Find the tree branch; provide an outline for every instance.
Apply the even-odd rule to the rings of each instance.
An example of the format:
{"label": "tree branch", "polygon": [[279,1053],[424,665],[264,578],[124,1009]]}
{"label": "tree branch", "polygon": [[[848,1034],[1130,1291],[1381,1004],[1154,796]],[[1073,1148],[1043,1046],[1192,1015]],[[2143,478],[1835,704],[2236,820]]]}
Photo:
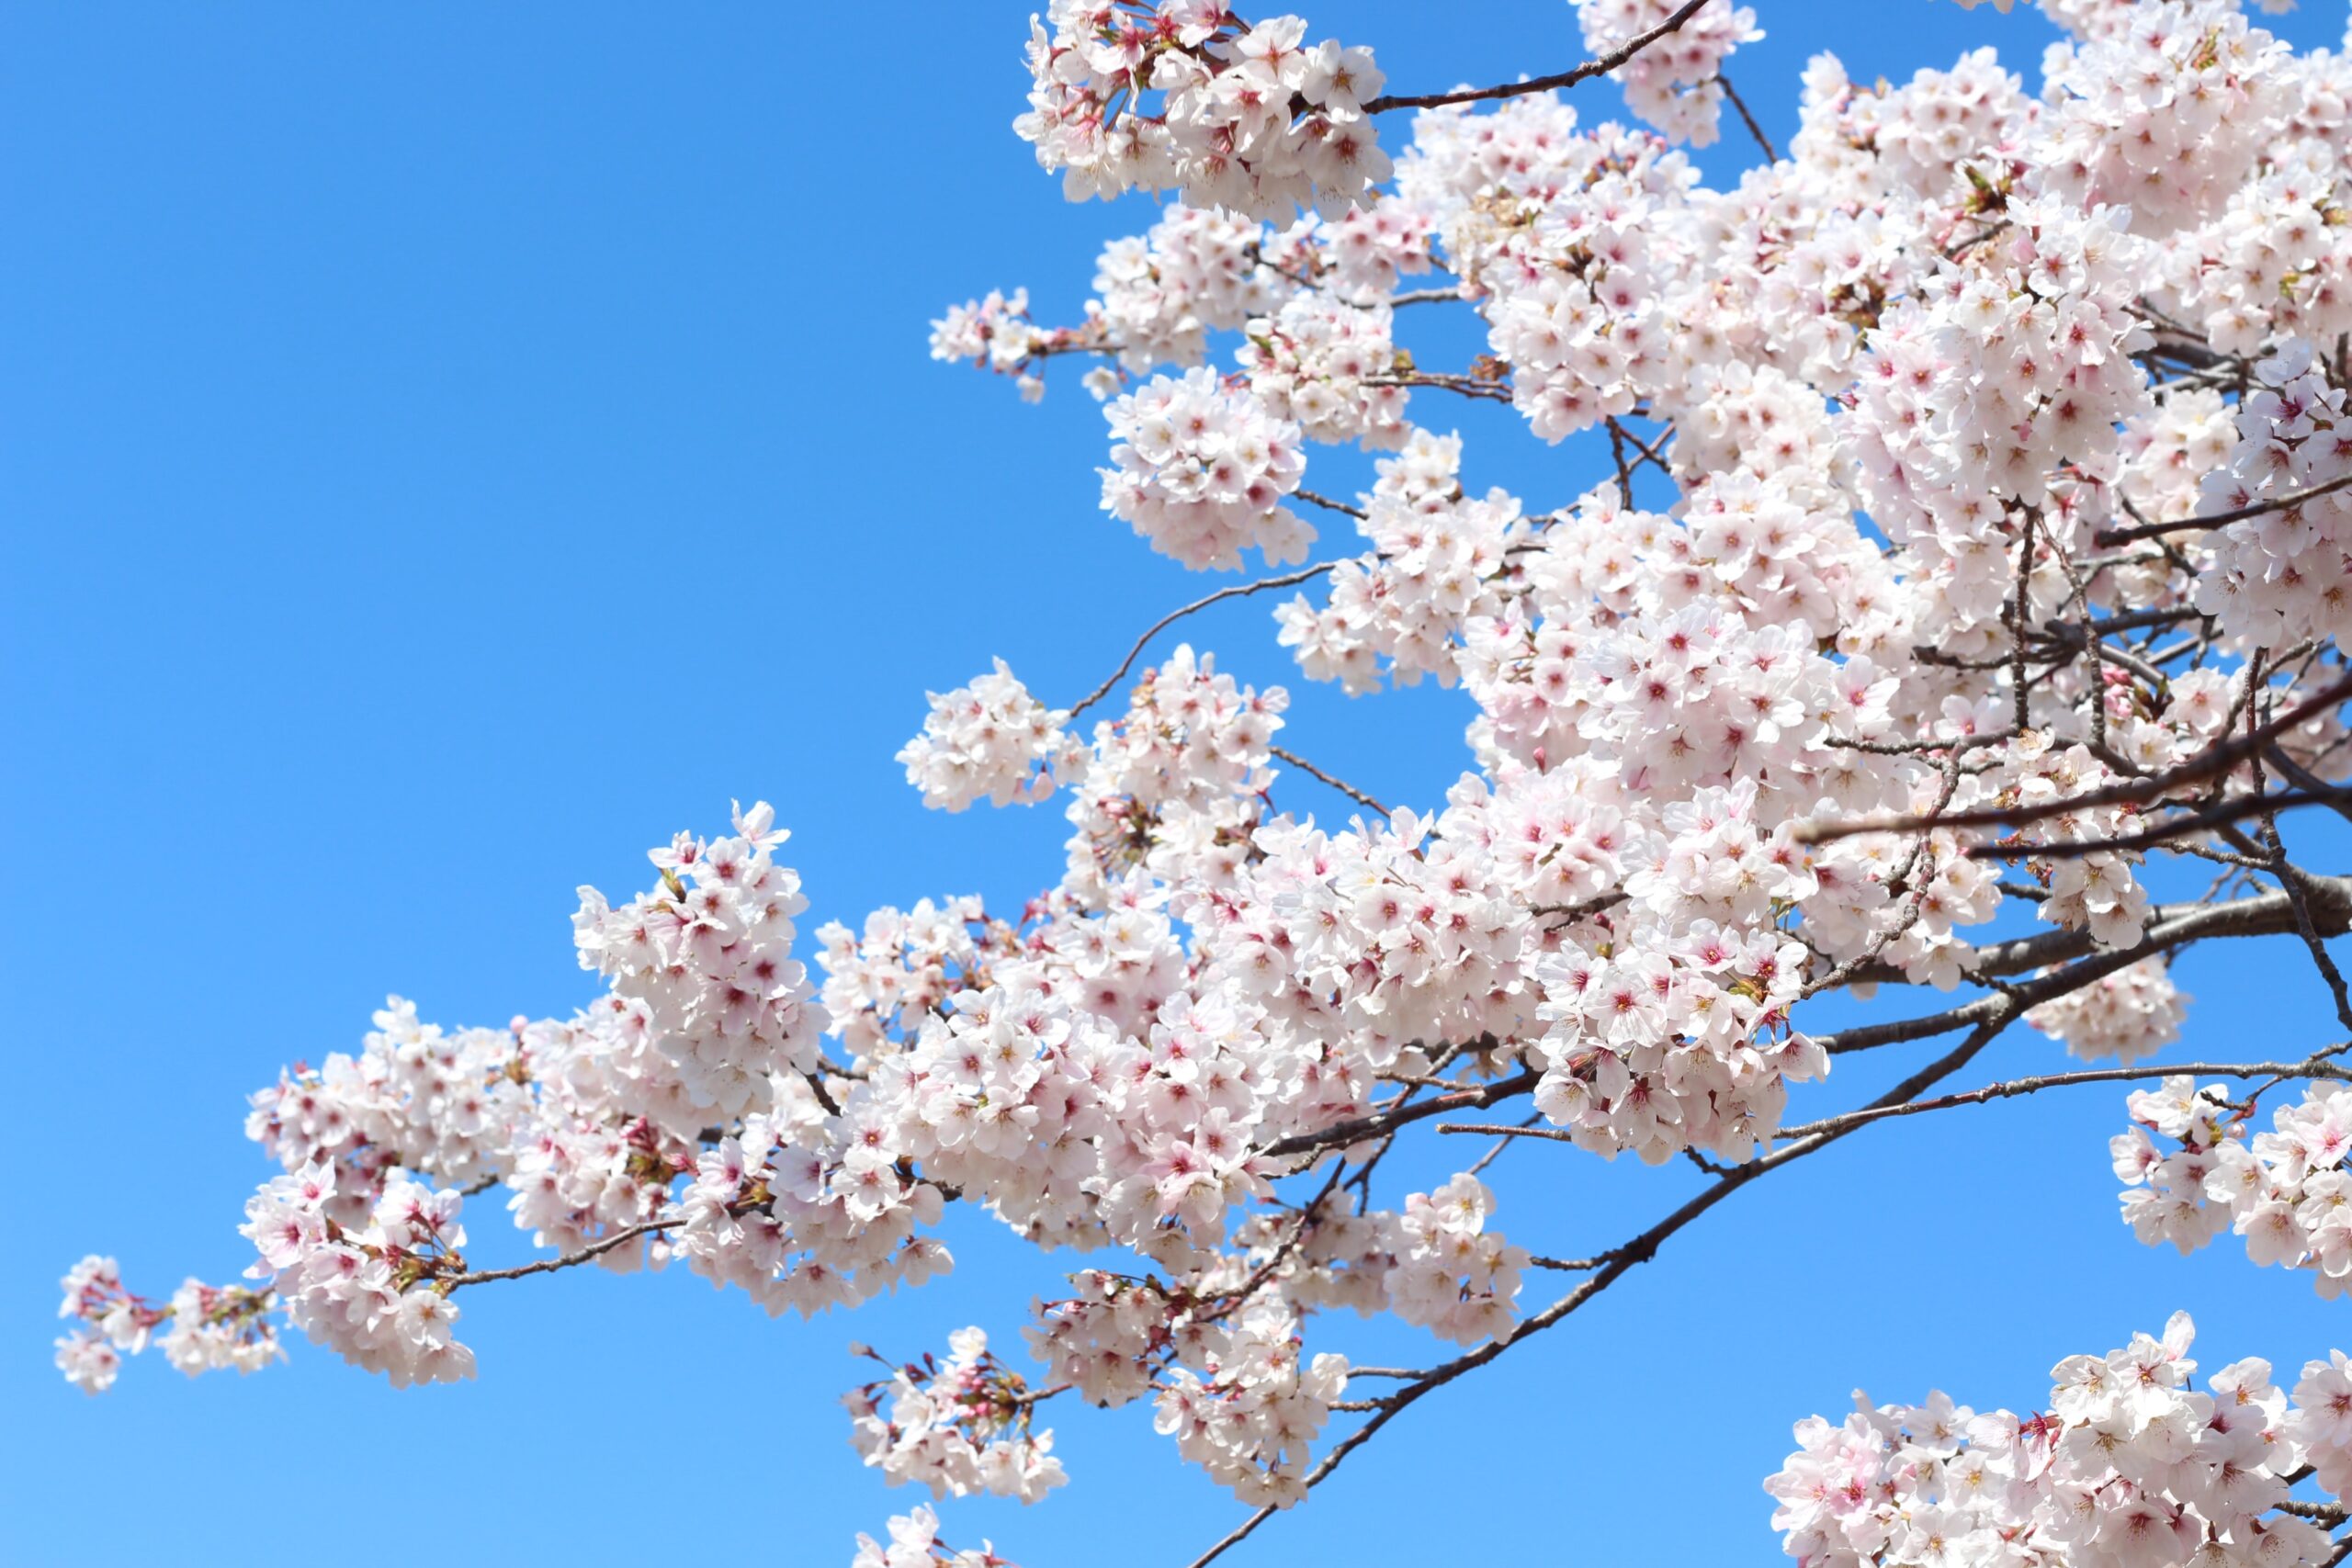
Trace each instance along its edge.
{"label": "tree branch", "polygon": [[[1511,1348],[1562,1321],[1637,1266],[1655,1256],[1662,1243],[1741,1188],[1770,1171],[1819,1150],[1845,1134],[1841,1130],[1818,1134],[1734,1169],[1659,1222],[1606,1255],[1602,1267],[1564,1297],[1525,1320],[1512,1332],[1440,1366],[1376,1402],[1379,1407],[1364,1424],[1340,1440],[1306,1477],[1309,1490],[1329,1477],[1351,1452],[1364,1445],[1396,1416],[1432,1391],[1498,1358]],[[2014,1009],[1980,1026],[1960,1047],[1896,1086],[1874,1104],[1890,1104],[1911,1099],[1965,1065],[2014,1017]],[[1190,1568],[1202,1568],[1243,1540],[1277,1511],[1272,1505],[1262,1507],[1193,1562]]]}
{"label": "tree branch", "polygon": [[2098,546],[2111,547],[2180,531],[2211,530],[2264,514],[2288,510],[2352,485],[2352,471],[2303,490],[2222,513],[2196,516],[2173,522],[2152,522],[2125,528],[2098,530],[2093,537]]}
{"label": "tree branch", "polygon": [[2111,806],[2147,804],[2177,788],[2223,774],[2257,754],[2270,738],[2325,713],[2352,696],[2352,675],[2347,675],[2282,714],[2238,737],[2215,744],[2170,770],[2123,780],[2079,795],[2030,805],[1984,807],[1919,816],[1901,815],[1871,817],[1838,822],[1801,824],[1794,834],[1801,843],[1820,843],[1869,832],[1922,831],[1940,827],[2020,826],[2066,814]]}
{"label": "tree branch", "polygon": [[1516,96],[1568,87],[1623,66],[1643,49],[1679,28],[1710,0],[1688,0],[1658,25],[1633,38],[1622,46],[1562,73],[1510,85],[1425,95],[1381,95],[1362,106],[1369,115],[1402,108],[1424,108]]}
{"label": "tree branch", "polygon": [[1367,794],[1325,772],[1296,754],[1282,747],[1269,744],[1270,753],[1385,818],[1391,815],[1391,809]]}
{"label": "tree branch", "polygon": [[2352,1081],[2352,1068],[2316,1056],[2299,1063],[2138,1065],[2018,1078],[1957,1094],[1847,1112],[1786,1129],[1781,1135],[1790,1138],[1808,1137],[1833,1131],[1847,1131],[1877,1121],[2012,1098],[2055,1088],[2098,1083],[2156,1079],[2176,1076],[2248,1078],[2266,1076],[2281,1080],[2321,1078]]}
{"label": "tree branch", "polygon": [[1747,129],[1770,162],[1779,163],[1780,154],[1727,76],[1719,71],[1713,79],[1722,89]]}
{"label": "tree branch", "polygon": [[539,1273],[555,1271],[582,1264],[643,1235],[676,1228],[687,1223],[683,1216],[664,1220],[645,1222],[598,1240],[571,1253],[507,1269],[473,1271],[451,1277],[440,1282],[445,1293],[464,1286],[497,1280],[517,1279]]}
{"label": "tree branch", "polygon": [[1108,694],[1125,678],[1151,639],[1175,622],[1226,599],[1253,594],[1269,589],[1296,585],[1330,571],[1344,562],[1331,559],[1290,573],[1219,590],[1164,615],[1143,633],[1112,675],[1068,711],[1072,719]]}
{"label": "tree branch", "polygon": [[1344,1122],[1320,1131],[1282,1138],[1258,1151],[1259,1156],[1272,1157],[1321,1150],[1364,1141],[1444,1111],[1480,1108],[1533,1090],[1542,1075],[1532,1068],[1477,1089],[1402,1106]]}

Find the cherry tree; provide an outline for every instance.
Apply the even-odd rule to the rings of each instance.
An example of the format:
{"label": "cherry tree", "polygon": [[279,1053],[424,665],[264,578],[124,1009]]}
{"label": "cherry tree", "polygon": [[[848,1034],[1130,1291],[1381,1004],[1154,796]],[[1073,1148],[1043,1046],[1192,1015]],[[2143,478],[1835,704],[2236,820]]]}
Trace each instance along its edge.
{"label": "cherry tree", "polygon": [[[1002,661],[930,704],[899,760],[930,807],[1064,806],[1068,852],[1017,911],[946,895],[814,930],[771,809],[755,803],[655,847],[642,889],[581,890],[573,942],[595,986],[572,1017],[447,1029],[394,998],[360,1043],[254,1092],[245,1131],[277,1168],[246,1205],[243,1281],[142,1297],[100,1256],[67,1274],[58,1366],[93,1393],[151,1344],[188,1373],[277,1360],[288,1329],[398,1385],[474,1377],[460,1310],[513,1311],[566,1270],[686,1269],[775,1313],[820,1314],[951,1273],[942,1213],[967,1204],[1056,1258],[1065,1282],[1001,1348],[977,1327],[875,1369],[843,1401],[864,1462],[931,1495],[854,1548],[859,1568],[1002,1563],[991,1546],[951,1546],[932,1505],[978,1492],[1037,1500],[1086,1469],[1044,1426],[1053,1401],[1148,1407],[1153,1427],[1250,1511],[1192,1562],[1216,1560],[1379,1437],[1408,1442],[1415,1404],[1571,1319],[1739,1190],[1843,1143],[2013,1096],[2111,1094],[2120,1224],[2184,1253],[2221,1239],[2335,1297],[2352,1286],[2352,999],[2327,941],[2352,929],[2352,883],[2295,858],[2296,812],[2352,816],[2352,54],[2295,53],[2228,0],[2043,0],[2068,35],[2029,84],[1987,48],[1889,85],[1814,59],[1786,152],[1770,142],[1726,70],[1758,18],[1728,0],[1576,0],[1584,62],[1491,86],[1396,93],[1371,48],[1208,0],[1057,0],[1030,27],[1023,139],[1072,200],[1153,192],[1148,227],[1103,248],[1091,299],[1057,323],[1002,290],[944,311],[931,347],[1042,395],[1065,359],[1108,423],[1101,507],[1164,556],[1233,580],[1149,625],[1093,691],[1037,695]],[[1756,1509],[1805,1564],[2333,1564],[2352,1553],[2352,1360],[2324,1345],[2240,1347],[2200,1380],[2191,1322],[2159,1303],[2052,1370],[2046,1409],[1977,1411],[1945,1395],[1808,1416]],[[1204,606],[1261,593],[1301,676],[1363,695],[1430,679],[1473,705],[1458,780],[1441,799],[1388,806],[1281,744],[1287,700],[1161,637]],[[2193,942],[2278,943],[2329,999],[2345,1035],[2214,1055],[2167,964]],[[1708,1185],[1643,1229],[1569,1258],[1506,1179],[1538,1157],[1695,1164]],[[1472,400],[1510,405],[1541,443],[1604,434],[1613,459],[1561,493],[1520,496],[1483,480],[1447,416]],[[1398,344],[1399,322],[1449,310],[1475,319],[1486,353],[1432,368]],[[1426,1330],[1422,1365],[1352,1363],[1347,1314]],[[2020,1023],[2048,1037],[2048,1071],[1985,1084],[1971,1062]],[[535,1261],[481,1269],[465,1252],[488,1204],[531,1235]],[[1405,1139],[1461,1152],[1450,1180],[1400,1191],[1382,1162]],[[1310,487],[1317,446],[1379,453],[1371,488],[1343,498]],[[1758,154],[1730,189],[1708,188],[1679,146],[1745,136]],[[1834,1068],[1857,1053],[1896,1053],[1910,1071],[1877,1098],[1840,1097]],[[1575,90],[1607,75],[1642,124],[1585,123]],[[1299,809],[1286,773],[1345,797],[1344,818]],[[1838,995],[1873,1011],[1832,1032],[1813,1019]]]}

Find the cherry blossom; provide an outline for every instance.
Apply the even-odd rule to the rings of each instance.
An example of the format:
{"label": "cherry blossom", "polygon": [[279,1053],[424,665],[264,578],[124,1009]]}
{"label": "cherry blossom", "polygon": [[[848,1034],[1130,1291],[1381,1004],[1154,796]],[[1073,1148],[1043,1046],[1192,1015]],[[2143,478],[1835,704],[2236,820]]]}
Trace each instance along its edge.
{"label": "cherry blossom", "polygon": [[1772,1518],[1789,1555],[1806,1564],[1916,1563],[2004,1560],[2159,1565],[2316,1564],[2330,1559],[2330,1537],[2308,1518],[2278,1509],[2303,1453],[2344,1441],[2312,1408],[2324,1394],[2327,1363],[2313,1363],[2290,1399],[2273,1385],[2269,1362],[2249,1358],[2213,1371],[2203,1389],[2194,1387],[2193,1322],[2177,1313],[2159,1339],[2143,1334],[2108,1354],[2072,1356],[2052,1368],[2049,1411],[2021,1417],[2004,1409],[1981,1414],[1936,1392],[1921,1405],[1872,1405],[1861,1393],[1842,1424],[1810,1416],[1794,1429],[1800,1448],[1765,1486],[1780,1502]]}
{"label": "cherry blossom", "polygon": [[1097,0],[1051,0],[1048,20],[1032,22],[1030,110],[1014,123],[1019,135],[1035,145],[1040,166],[1061,171],[1070,197],[1112,197],[1130,188],[1181,191],[1193,206],[1221,206],[1253,217],[1278,218],[1300,204],[1329,215],[1346,209],[1389,175],[1389,164],[1364,114],[1385,81],[1369,51],[1306,39],[1304,20],[1281,15],[1244,24],[1221,5],[1190,0],[1130,5]]}
{"label": "cherry blossom", "polygon": [[[2250,1107],[2233,1104],[2218,1086],[2199,1087],[2186,1076],[2165,1078],[2161,1089],[2135,1093],[2127,1100],[2134,1126],[2110,1141],[2114,1168],[2125,1184],[2123,1218],[2146,1244],[2168,1242],[2184,1253],[2201,1247],[2226,1229],[2243,1237],[2251,1262],[2310,1270],[2321,1296],[2332,1299],[2352,1289],[2352,1092],[2339,1083],[2315,1083],[2299,1103],[2279,1106],[2267,1131],[2246,1136]],[[2168,1152],[2155,1139],[2176,1145]]]}
{"label": "cherry blossom", "polygon": [[2191,998],[2174,987],[2163,960],[2151,956],[2029,1011],[2025,1021],[2066,1043],[2071,1055],[2091,1062],[2113,1057],[2127,1065],[2168,1045],[2177,1038]]}
{"label": "cherry blossom", "polygon": [[61,1280],[64,1294],[59,1316],[75,1321],[75,1329],[55,1341],[57,1365],[68,1381],[90,1394],[106,1391],[118,1376],[124,1358],[158,1346],[172,1364],[191,1376],[227,1367],[246,1374],[284,1357],[270,1314],[279,1305],[274,1292],[238,1286],[215,1287],[189,1278],[162,1307],[125,1289],[116,1260],[93,1255],[83,1259]]}
{"label": "cherry blossom", "polygon": [[714,1116],[730,1118],[773,1103],[769,1077],[777,1071],[805,1071],[815,1065],[822,1016],[800,963],[789,955],[796,932],[792,918],[806,908],[796,874],[775,863],[769,852],[788,835],[772,829],[773,812],[763,802],[734,816],[735,835],[707,841],[684,834],[648,855],[661,874],[661,888],[616,908],[595,888],[583,887],[573,921],[581,964],[612,978],[614,998],[647,1008],[650,1038],[673,1066],[684,1103],[643,1108],[682,1133]]}
{"label": "cherry blossom", "polygon": [[387,1375],[396,1387],[473,1377],[473,1352],[453,1336],[459,1310],[437,1284],[442,1278],[462,1271],[465,1232],[457,1222],[463,1200],[455,1190],[434,1190],[400,1177],[386,1182],[364,1228],[346,1227],[329,1215],[335,1178],[331,1168],[316,1164],[267,1181],[247,1204],[244,1233],[260,1255],[247,1274],[272,1282],[292,1325],[357,1366]]}
{"label": "cherry blossom", "polygon": [[2238,438],[2224,467],[2209,471],[2200,488],[2199,516],[2251,510],[2256,513],[2228,525],[2213,538],[2213,564],[2198,583],[2196,603],[2249,646],[2284,647],[2305,636],[2336,637],[2352,631],[2352,501],[2339,484],[2352,480],[2352,424],[2346,424],[2344,392],[2320,374],[2309,342],[2294,338],[2255,367],[2261,389],[2241,400],[2236,418]]}
{"label": "cherry blossom", "polygon": [[1029,1430],[1033,1399],[1022,1379],[993,1358],[984,1332],[974,1326],[953,1334],[944,1361],[927,1355],[844,1396],[853,1416],[853,1446],[895,1485],[916,1480],[930,1486],[935,1498],[984,1491],[1033,1503],[1067,1480],[1060,1462],[1052,1457],[1052,1432]]}
{"label": "cherry blossom", "polygon": [[1507,1336],[1514,1316],[1514,1301],[1530,1256],[1486,1224],[1496,1204],[1493,1191],[1474,1177],[1463,1173],[1430,1193],[1408,1195],[1398,1226],[1410,1241],[1386,1276],[1392,1310],[1407,1321],[1427,1326],[1442,1337],[1467,1344]]}
{"label": "cherry blossom", "polygon": [[984,796],[995,805],[1038,800],[1055,784],[1056,769],[1074,766],[1076,745],[1063,731],[1069,714],[1048,710],[1035,701],[1001,659],[991,672],[947,694],[930,694],[932,710],[922,732],[899,753],[910,783],[922,790],[926,805],[957,811]]}
{"label": "cherry blossom", "polygon": [[1153,548],[1195,569],[1237,569],[1243,548],[1258,548],[1271,565],[1300,562],[1315,531],[1282,505],[1304,474],[1300,428],[1244,392],[1227,388],[1206,368],[1195,367],[1180,378],[1160,377],[1114,400],[1106,410],[1114,439],[1111,468],[1102,470],[1102,507],[1151,543]]}
{"label": "cherry blossom", "polygon": [[888,1527],[888,1542],[879,1542],[861,1532],[851,1568],[1018,1568],[1009,1560],[997,1555],[988,1541],[977,1549],[957,1550],[940,1540],[936,1512],[920,1504],[908,1515],[892,1517]]}
{"label": "cherry blossom", "polygon": [[[1711,4],[1669,36],[1640,52],[1617,73],[1624,85],[1628,107],[1672,139],[1705,147],[1715,141],[1723,94],[1721,64],[1739,45],[1762,39],[1749,7]],[[1677,7],[1670,0],[1573,0],[1588,50],[1597,56],[1668,21]]]}

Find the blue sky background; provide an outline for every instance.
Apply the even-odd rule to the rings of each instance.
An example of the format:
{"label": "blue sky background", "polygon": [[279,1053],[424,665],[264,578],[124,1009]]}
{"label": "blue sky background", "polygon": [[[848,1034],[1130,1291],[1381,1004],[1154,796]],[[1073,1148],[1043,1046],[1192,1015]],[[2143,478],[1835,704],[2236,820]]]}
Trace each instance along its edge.
{"label": "blue sky background", "polygon": [[[1102,240],[1148,225],[1148,205],[1068,207],[1015,138],[1023,5],[567,6],[202,6],[16,4],[0,12],[0,829],[16,890],[0,907],[15,1202],[0,1294],[0,1559],[15,1564],[289,1562],[359,1540],[458,1565],[561,1559],[585,1568],[687,1550],[829,1564],[923,1495],[886,1489],[845,1446],[851,1337],[909,1355],[976,1321],[1012,1350],[1027,1304],[1065,1266],[956,1215],[954,1279],[852,1315],[777,1322],[689,1277],[537,1279],[466,1297],[479,1382],[401,1394],[306,1344],[266,1376],[187,1381],[151,1357],[100,1401],[74,1394],[50,1369],[56,1276],[88,1249],[119,1255],[135,1289],[242,1269],[241,1202],[269,1168],[241,1134],[243,1097],[285,1061],[353,1047],[388,989],[450,1024],[565,1012],[592,994],[569,943],[574,886],[639,888],[646,845],[721,825],[729,796],[775,801],[820,920],[971,889],[1010,907],[1058,871],[1058,812],[926,814],[890,758],[941,689],[1005,655],[1042,695],[1067,703],[1108,672],[1143,624],[1207,589],[1096,511],[1102,414],[1067,376],[1033,409],[1003,384],[927,362],[925,324],[948,300],[1025,281],[1045,317],[1075,315]],[[2031,1405],[2051,1363],[2193,1309],[2210,1364],[2260,1352],[2289,1367],[2349,1339],[2301,1276],[2251,1269],[2234,1240],[2188,1260],[2139,1247],[2118,1222],[2104,1144],[2124,1113],[2103,1088],[1869,1133],[1734,1200],[1577,1318],[1425,1402],[1232,1561],[1402,1562],[1523,1553],[1602,1564],[1773,1558],[1762,1493],[1797,1417],[1872,1394]],[[1054,1405],[1072,1486],[1041,1506],[950,1502],[950,1539],[988,1537],[1029,1568],[1186,1562],[1244,1512],[1128,1412]],[[1358,704],[1296,680],[1258,600],[1191,626],[1241,679],[1294,689],[1288,744],[1387,799],[1427,805],[1461,765],[1462,700],[1430,689]],[[1835,48],[1856,74],[1901,76],[1988,40],[2031,77],[2047,24],[1907,0],[1762,5],[1770,39],[1734,62],[1749,103],[1785,142],[1804,58]],[[1370,44],[1404,91],[1559,68],[1582,55],[1565,4],[1457,0],[1331,0],[1309,12],[1315,33]],[[1606,1246],[1679,1202],[1691,1177],[1536,1146],[1506,1158],[1501,1225],[1539,1252]],[[2191,954],[2192,1049],[2212,1057],[2277,1055],[2334,1032],[2299,950],[2287,942]],[[1606,471],[1589,444],[1544,448],[1506,412],[1424,395],[1420,420],[1472,435],[1472,472],[1555,505]],[[1434,1359],[1425,1337],[1340,1320],[1319,1333],[1363,1360]],[[2051,1063],[2056,1048],[2020,1030],[1954,1087]],[[1840,1067],[1811,1106],[1845,1105],[1921,1055]],[[479,1258],[514,1260],[524,1245],[493,1200],[469,1213]],[[1411,330],[1424,363],[1460,363],[1475,340],[1420,315]],[[2305,44],[2335,41],[2343,11],[2320,4],[2282,25]],[[1310,484],[1351,489],[1363,459],[1317,453]],[[1754,155],[1736,132],[1701,161],[1721,181]],[[2312,863],[2341,870],[2346,840],[2303,824]],[[1277,798],[1333,817],[1346,805],[1302,779]],[[1450,1147],[1396,1172],[1436,1180],[1476,1153]],[[1578,90],[1588,120],[1617,112],[1613,88]]]}

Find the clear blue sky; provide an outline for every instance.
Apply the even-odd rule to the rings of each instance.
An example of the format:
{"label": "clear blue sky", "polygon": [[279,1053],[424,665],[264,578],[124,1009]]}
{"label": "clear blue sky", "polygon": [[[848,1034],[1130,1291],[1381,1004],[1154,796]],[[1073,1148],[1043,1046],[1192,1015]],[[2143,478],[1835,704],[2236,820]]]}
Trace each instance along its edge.
{"label": "clear blue sky", "polygon": [[[288,1060],[353,1047],[388,989],[453,1024],[567,1011],[591,994],[569,944],[574,885],[641,886],[644,847],[759,795],[776,802],[820,919],[967,889],[1012,904],[1059,867],[1057,813],[925,814],[890,759],[938,689],[1002,656],[1064,703],[1102,677],[1144,623],[1204,588],[1096,512],[1101,412],[1067,378],[1041,407],[924,357],[925,323],[948,299],[1025,281],[1046,313],[1076,311],[1102,238],[1148,225],[1148,206],[1069,208],[1008,129],[1022,102],[1022,3],[835,6],[72,5],[19,0],[0,16],[0,820],[16,889],[0,908],[15,1200],[0,1315],[0,1558],[10,1564],[292,1562],[356,1540],[453,1565],[560,1560],[589,1568],[687,1551],[824,1565],[918,1499],[857,1466],[839,1407],[853,1336],[905,1355],[976,1321],[1008,1343],[1058,1264],[958,1216],[954,1280],[854,1315],[778,1323],[686,1276],[524,1281],[465,1301],[479,1382],[401,1394],[305,1345],[266,1376],[186,1381],[155,1358],[85,1401],[50,1370],[56,1275],[95,1248],[154,1292],[243,1267],[239,1206],[268,1168],[240,1134],[243,1095]],[[1869,1134],[1732,1201],[1577,1319],[1421,1404],[1235,1562],[1722,1562],[1774,1555],[1762,1492],[1797,1417],[1872,1393],[2031,1404],[2051,1362],[2194,1310],[2214,1360],[2259,1352],[2290,1365],[2349,1340],[2301,1276],[2251,1269],[2233,1241],[2188,1261],[2140,1248],[2116,1220],[2104,1139],[2121,1126],[2120,1095],[2098,1089]],[[1130,1412],[1055,1409],[1073,1486],[1038,1507],[951,1502],[951,1539],[989,1537],[1029,1568],[1185,1562],[1242,1513]],[[1296,682],[1256,604],[1193,628],[1243,679],[1294,686],[1291,743],[1387,798],[1429,804],[1459,763],[1460,699],[1428,691],[1357,704]],[[1745,96],[1785,140],[1804,57],[1834,47],[1858,75],[1901,75],[1987,40],[2031,73],[2047,25],[1914,0],[1760,5],[1771,39],[1735,62]],[[1369,44],[1407,91],[1559,68],[1582,53],[1558,0],[1334,0],[1310,11],[1316,32]],[[1538,1148],[1510,1156],[1501,1224],[1542,1252],[1602,1247],[1679,1201],[1688,1176]],[[2217,1055],[2286,1051],[2331,1029],[2291,944],[2188,958],[2194,1044]],[[1416,407],[1473,436],[1478,471],[1556,502],[1603,472],[1589,447],[1542,448],[1498,410]],[[1427,1340],[1345,1322],[1328,1339],[1381,1361],[1434,1353]],[[521,1255],[494,1202],[469,1215],[481,1257]],[[2342,10],[2325,4],[2284,24],[2301,41],[2334,41]],[[2019,1070],[2052,1050],[2022,1032],[1986,1066]],[[1467,352],[1465,333],[1418,326],[1425,362]],[[1317,458],[1320,489],[1347,489],[1361,461]],[[1750,154],[1736,138],[1703,160],[1720,178]],[[1873,1070],[1854,1069],[1816,1104],[1858,1098]],[[1589,119],[1616,111],[1599,84],[1577,96]]]}

